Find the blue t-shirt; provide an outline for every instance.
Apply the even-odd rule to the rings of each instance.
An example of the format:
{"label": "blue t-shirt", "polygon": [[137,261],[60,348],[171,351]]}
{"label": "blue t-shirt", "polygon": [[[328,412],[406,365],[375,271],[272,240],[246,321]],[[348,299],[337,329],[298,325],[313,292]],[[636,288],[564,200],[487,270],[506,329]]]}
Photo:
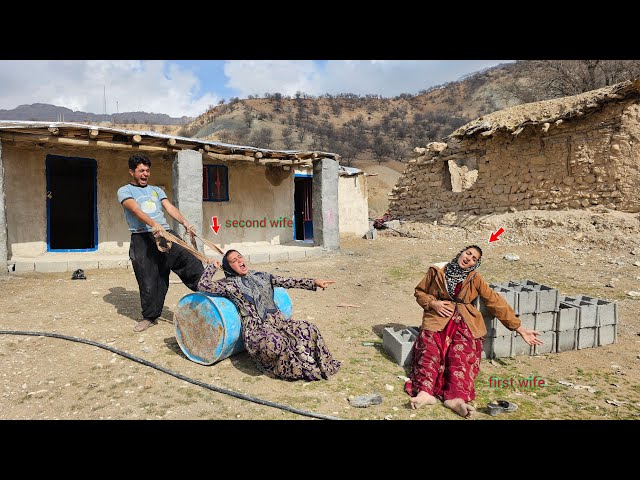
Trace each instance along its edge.
{"label": "blue t-shirt", "polygon": [[[132,198],[137,202],[141,210],[145,213],[153,220],[168,230],[169,226],[165,218],[161,201],[167,197],[163,190],[158,187],[150,185],[143,187],[128,184],[119,188],[117,192],[118,199],[121,204],[127,199]],[[141,221],[127,208],[123,207],[126,220],[129,226],[129,230],[133,233],[152,232],[151,227]]]}

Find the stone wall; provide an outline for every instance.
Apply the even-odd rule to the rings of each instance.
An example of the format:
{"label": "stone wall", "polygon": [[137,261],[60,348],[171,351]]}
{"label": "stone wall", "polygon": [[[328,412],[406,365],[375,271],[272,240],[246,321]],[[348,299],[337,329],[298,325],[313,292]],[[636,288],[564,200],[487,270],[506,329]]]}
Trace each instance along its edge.
{"label": "stone wall", "polygon": [[577,209],[600,205],[621,211],[634,212],[640,211],[640,199],[636,192],[640,176],[640,154],[632,148],[640,135],[640,106],[628,101],[606,105],[596,112],[551,124],[534,124],[525,126],[517,135],[500,130],[489,137],[478,135],[462,140],[452,139],[446,144],[434,143],[419,151],[420,155],[409,162],[392,193],[390,200],[390,212],[397,217],[416,220],[447,219],[452,222],[460,214],[481,215],[519,210],[542,210]]}

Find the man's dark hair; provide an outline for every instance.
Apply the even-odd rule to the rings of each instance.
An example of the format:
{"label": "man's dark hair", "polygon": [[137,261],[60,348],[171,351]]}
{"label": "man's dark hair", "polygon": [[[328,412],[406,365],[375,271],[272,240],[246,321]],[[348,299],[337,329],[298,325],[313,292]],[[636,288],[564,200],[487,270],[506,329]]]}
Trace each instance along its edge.
{"label": "man's dark hair", "polygon": [[131,170],[135,170],[139,164],[142,164],[150,168],[151,166],[151,162],[148,157],[147,157],[143,155],[137,155],[137,154],[131,156],[128,161],[130,171]]}

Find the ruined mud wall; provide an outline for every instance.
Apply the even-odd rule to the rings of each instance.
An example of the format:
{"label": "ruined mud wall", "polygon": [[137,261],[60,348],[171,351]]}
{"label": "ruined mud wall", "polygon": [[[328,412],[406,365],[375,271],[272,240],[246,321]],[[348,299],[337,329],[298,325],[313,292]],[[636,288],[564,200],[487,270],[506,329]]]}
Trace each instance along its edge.
{"label": "ruined mud wall", "polygon": [[551,124],[529,124],[516,134],[500,130],[487,138],[479,135],[461,140],[453,139],[446,143],[431,143],[424,149],[417,149],[419,156],[410,161],[390,197],[390,212],[397,217],[416,220],[453,219],[460,214],[480,215],[525,209],[537,210],[579,209],[599,205],[622,211],[635,212],[640,211],[640,199],[636,192],[640,176],[640,154],[634,147],[640,139],[640,108],[636,103],[628,102],[609,104],[594,112]]}

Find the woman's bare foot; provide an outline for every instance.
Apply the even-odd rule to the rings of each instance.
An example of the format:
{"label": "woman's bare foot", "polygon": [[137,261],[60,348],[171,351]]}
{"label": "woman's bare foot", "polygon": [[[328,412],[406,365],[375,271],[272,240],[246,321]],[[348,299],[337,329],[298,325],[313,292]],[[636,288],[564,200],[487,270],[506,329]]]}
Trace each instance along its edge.
{"label": "woman's bare foot", "polygon": [[437,399],[433,396],[424,391],[420,391],[415,397],[411,397],[410,401],[411,403],[411,408],[416,409],[422,406],[427,405],[434,405],[437,403]]}
{"label": "woman's bare foot", "polygon": [[453,399],[445,400],[443,403],[445,407],[449,408],[456,413],[461,416],[465,418],[471,417],[476,410],[472,405],[466,403],[460,398],[455,398]]}

